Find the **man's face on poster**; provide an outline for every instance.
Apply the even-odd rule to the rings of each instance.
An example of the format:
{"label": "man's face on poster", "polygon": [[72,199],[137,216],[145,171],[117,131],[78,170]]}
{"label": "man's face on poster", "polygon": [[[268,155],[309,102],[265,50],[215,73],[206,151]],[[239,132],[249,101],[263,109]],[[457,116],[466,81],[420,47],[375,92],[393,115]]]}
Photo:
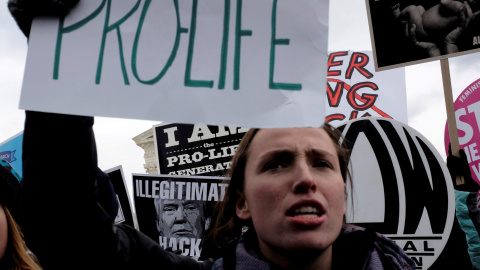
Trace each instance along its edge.
{"label": "man's face on poster", "polygon": [[203,235],[205,223],[204,212],[204,202],[200,201],[179,200],[173,199],[161,199],[156,202],[157,214],[158,218],[157,227],[163,236],[181,238],[179,237],[194,238],[201,238]]}

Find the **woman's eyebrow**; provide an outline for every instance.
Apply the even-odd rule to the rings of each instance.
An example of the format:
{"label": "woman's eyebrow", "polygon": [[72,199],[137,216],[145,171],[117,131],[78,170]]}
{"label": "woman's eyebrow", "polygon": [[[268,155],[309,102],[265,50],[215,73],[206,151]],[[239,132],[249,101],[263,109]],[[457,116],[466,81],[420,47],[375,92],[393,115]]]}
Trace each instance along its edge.
{"label": "woman's eyebrow", "polygon": [[319,149],[311,149],[308,154],[314,157],[332,158],[336,158],[335,155],[328,151]]}
{"label": "woman's eyebrow", "polygon": [[290,161],[294,159],[295,154],[293,151],[285,149],[276,149],[278,150],[274,150],[268,151],[259,155],[255,166],[260,172],[264,166],[273,160],[281,160],[285,162],[286,161]]}
{"label": "woman's eyebrow", "polygon": [[[275,158],[291,158],[299,154],[294,151],[296,150],[283,149],[279,149],[277,150],[272,150],[265,153],[260,156],[263,159],[268,158],[266,159]],[[329,151],[321,149],[309,149],[306,154],[313,157],[336,158],[334,154]]]}
{"label": "woman's eyebrow", "polygon": [[260,156],[262,159],[279,158],[290,158],[294,156],[296,156],[295,155],[294,151],[286,149],[277,149],[279,150],[275,150],[269,151],[265,153]]}

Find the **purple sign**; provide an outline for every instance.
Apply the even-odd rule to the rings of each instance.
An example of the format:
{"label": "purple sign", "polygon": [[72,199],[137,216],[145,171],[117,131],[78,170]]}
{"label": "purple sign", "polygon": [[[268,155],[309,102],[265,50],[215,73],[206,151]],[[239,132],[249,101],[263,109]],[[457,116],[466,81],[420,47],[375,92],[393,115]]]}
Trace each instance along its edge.
{"label": "purple sign", "polygon": [[8,162],[11,163],[17,160],[17,159],[14,155],[16,151],[14,150],[12,151],[6,151],[0,152],[0,159],[3,159]]}
{"label": "purple sign", "polygon": [[[480,182],[480,154],[479,150],[480,144],[480,78],[469,85],[459,96],[454,103],[455,112],[460,148],[464,150],[470,167],[472,178],[478,182]],[[450,140],[449,132],[447,123],[445,130],[445,139],[444,141],[446,153],[448,157],[448,152]]]}

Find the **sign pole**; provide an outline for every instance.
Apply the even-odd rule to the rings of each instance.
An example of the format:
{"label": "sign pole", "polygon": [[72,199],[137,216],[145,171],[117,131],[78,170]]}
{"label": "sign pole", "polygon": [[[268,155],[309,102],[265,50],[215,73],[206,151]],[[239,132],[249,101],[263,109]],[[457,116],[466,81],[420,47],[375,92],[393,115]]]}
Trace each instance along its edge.
{"label": "sign pole", "polygon": [[[445,101],[447,117],[448,127],[450,139],[451,149],[452,155],[460,158],[459,150],[460,150],[457,127],[456,123],[455,112],[452,94],[452,90],[448,58],[445,58],[440,60],[444,92]],[[461,185],[465,183],[464,177],[457,175],[456,178],[456,184]]]}

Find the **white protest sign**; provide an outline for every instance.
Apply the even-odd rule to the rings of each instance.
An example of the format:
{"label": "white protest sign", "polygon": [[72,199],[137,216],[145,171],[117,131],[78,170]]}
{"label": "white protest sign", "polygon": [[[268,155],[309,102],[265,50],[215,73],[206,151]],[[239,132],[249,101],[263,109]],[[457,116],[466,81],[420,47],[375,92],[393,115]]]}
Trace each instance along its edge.
{"label": "white protest sign", "polygon": [[408,126],[400,122],[385,118],[369,117],[349,121],[340,127],[351,151],[351,165],[353,189],[347,183],[347,222],[355,223],[361,226],[369,226],[393,240],[415,261],[417,268],[428,269],[438,258],[445,246],[450,236],[455,214],[455,196],[451,177],[442,157],[431,143],[420,133]]}
{"label": "white protest sign", "polygon": [[170,1],[98,0],[80,2],[64,20],[56,18],[39,18],[34,21],[29,41],[29,48],[20,105],[22,109],[74,114],[154,120],[183,123],[202,123],[216,125],[233,125],[249,127],[279,127],[321,125],[324,119],[329,4],[327,0],[266,0],[220,1],[216,0]]}
{"label": "white protest sign", "polygon": [[406,124],[408,123],[407,112],[405,73],[405,68],[400,68],[376,72],[374,65],[373,56],[371,51],[334,51],[329,53],[327,72],[327,76],[326,121],[335,126],[339,126],[349,120],[370,116],[377,117],[391,118]]}

